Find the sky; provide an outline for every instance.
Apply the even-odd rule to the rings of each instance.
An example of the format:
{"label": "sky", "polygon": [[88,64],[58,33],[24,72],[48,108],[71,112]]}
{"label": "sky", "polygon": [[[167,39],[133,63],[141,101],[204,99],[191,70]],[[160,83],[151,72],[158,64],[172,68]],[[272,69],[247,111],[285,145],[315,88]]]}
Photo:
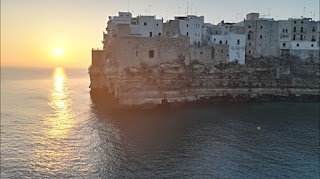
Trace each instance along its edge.
{"label": "sky", "polygon": [[237,22],[243,20],[246,14],[252,12],[258,12],[265,17],[271,17],[277,19],[287,19],[291,17],[309,17],[319,20],[319,0],[207,0],[116,0],[10,0],[1,0],[1,67],[7,66],[16,67],[54,67],[85,68],[89,66],[91,62],[91,48],[102,48],[102,36],[107,23],[108,16],[112,16],[117,15],[118,11],[129,11],[133,13],[133,16],[142,15],[154,15],[165,20],[171,19],[175,16],[189,14],[205,16],[205,22],[217,24],[222,20],[226,22]]}

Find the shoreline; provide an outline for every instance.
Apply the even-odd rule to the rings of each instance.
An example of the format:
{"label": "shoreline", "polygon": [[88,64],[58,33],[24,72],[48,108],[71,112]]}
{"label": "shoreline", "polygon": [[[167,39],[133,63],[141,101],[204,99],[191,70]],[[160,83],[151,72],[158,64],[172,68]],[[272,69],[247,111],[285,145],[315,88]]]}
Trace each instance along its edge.
{"label": "shoreline", "polygon": [[92,101],[97,104],[102,104],[106,108],[114,110],[139,110],[162,109],[166,109],[191,107],[208,106],[219,104],[231,104],[244,103],[279,102],[301,102],[305,103],[314,102],[320,103],[320,93],[316,94],[303,94],[299,95],[295,94],[282,95],[268,94],[258,94],[236,95],[212,96],[203,98],[199,98],[195,100],[191,101],[168,102],[168,100],[164,98],[160,104],[155,103],[135,104],[127,105],[129,104],[120,104],[118,99],[113,97],[112,94],[108,94],[105,89],[91,89],[90,94]]}

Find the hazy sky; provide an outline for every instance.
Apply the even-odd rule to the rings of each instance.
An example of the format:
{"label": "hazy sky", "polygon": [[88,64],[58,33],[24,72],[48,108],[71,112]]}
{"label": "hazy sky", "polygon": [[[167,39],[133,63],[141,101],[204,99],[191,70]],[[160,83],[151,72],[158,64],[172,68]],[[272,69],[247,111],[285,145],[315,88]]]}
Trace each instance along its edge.
{"label": "hazy sky", "polygon": [[[108,16],[112,15],[116,15],[118,11],[128,11],[128,0],[19,0],[1,0],[1,66],[8,66],[52,67],[58,66],[73,67],[89,67],[91,58],[91,48],[102,47],[102,33],[106,26]],[[277,19],[286,19],[290,17],[296,17],[307,16],[319,20],[319,0],[210,0],[129,0],[129,10],[135,16],[140,14],[155,15],[159,18],[169,19],[176,15],[185,15],[188,9],[189,14],[205,15],[205,22],[217,23],[223,20],[230,22],[242,21],[246,14],[252,12],[258,12],[263,15]],[[55,48],[62,48],[64,52],[63,56],[58,57],[54,55]]]}

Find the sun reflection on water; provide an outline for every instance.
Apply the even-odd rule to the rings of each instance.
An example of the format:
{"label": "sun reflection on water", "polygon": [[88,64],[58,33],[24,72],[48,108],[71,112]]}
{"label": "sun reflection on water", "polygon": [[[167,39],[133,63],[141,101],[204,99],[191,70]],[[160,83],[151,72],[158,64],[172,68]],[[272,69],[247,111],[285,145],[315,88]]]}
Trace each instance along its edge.
{"label": "sun reflection on water", "polygon": [[53,75],[53,85],[51,89],[50,93],[48,97],[49,101],[48,105],[52,108],[51,113],[44,117],[44,123],[41,131],[36,132],[38,137],[36,142],[38,143],[33,162],[35,172],[43,172],[51,174],[55,174],[62,171],[66,169],[68,163],[73,155],[72,147],[69,141],[70,137],[70,133],[75,124],[74,123],[74,114],[71,108],[72,101],[69,96],[69,91],[66,85],[66,76],[63,68],[56,68]]}

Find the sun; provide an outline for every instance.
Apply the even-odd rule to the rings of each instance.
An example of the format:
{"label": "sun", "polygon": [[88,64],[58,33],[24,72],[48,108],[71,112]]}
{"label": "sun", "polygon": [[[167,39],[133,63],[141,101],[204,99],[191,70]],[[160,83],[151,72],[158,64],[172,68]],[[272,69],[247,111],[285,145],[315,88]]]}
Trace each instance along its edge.
{"label": "sun", "polygon": [[57,56],[62,56],[63,54],[63,49],[59,48],[57,48],[54,50],[54,54]]}

